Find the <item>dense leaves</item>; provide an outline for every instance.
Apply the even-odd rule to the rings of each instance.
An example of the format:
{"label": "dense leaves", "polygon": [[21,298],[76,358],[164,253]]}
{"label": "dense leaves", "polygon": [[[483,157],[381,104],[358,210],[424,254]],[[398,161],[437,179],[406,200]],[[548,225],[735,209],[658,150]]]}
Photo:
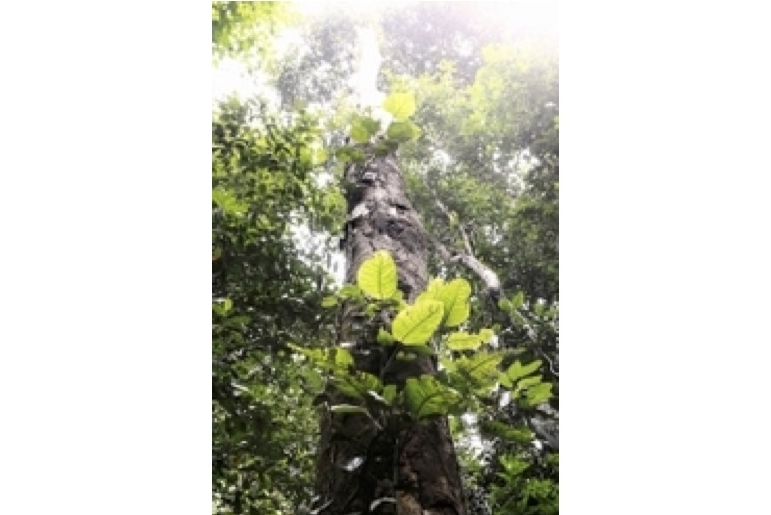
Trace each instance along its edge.
{"label": "dense leaves", "polygon": [[257,101],[246,105],[234,101],[221,105],[214,115],[212,129],[212,217],[213,331],[212,335],[213,465],[213,489],[216,509],[224,513],[263,513],[268,510],[290,513],[308,493],[316,430],[315,417],[307,391],[309,379],[298,370],[290,353],[282,351],[290,341],[324,341],[332,325],[331,315],[317,309],[329,281],[328,272],[317,263],[325,246],[300,245],[293,235],[294,226],[314,222],[318,228],[331,227],[341,214],[338,193],[317,187],[313,172],[319,161],[319,132],[312,118],[300,112],[290,118],[268,114]]}
{"label": "dense leaves", "polygon": [[215,1],[212,5],[212,35],[213,53],[215,57],[229,56],[254,57],[263,58],[267,57],[272,48],[272,35],[276,33],[277,29],[291,20],[293,16],[290,4],[281,2],[237,2]]}

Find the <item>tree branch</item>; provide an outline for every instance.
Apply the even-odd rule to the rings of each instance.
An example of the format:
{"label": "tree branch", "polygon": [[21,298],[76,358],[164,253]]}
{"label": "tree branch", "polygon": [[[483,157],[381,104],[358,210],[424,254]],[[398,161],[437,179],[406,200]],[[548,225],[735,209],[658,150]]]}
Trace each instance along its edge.
{"label": "tree branch", "polygon": [[[467,234],[462,225],[458,224],[459,229],[465,246],[466,254],[451,252],[437,238],[431,237],[432,242],[444,261],[449,262],[459,262],[468,268],[478,276],[484,283],[489,294],[494,298],[498,298],[502,295],[501,284],[497,274],[490,268],[478,260],[474,254]],[[440,200],[434,196],[435,201],[437,206],[448,219],[448,221],[452,221],[453,217],[448,210]]]}

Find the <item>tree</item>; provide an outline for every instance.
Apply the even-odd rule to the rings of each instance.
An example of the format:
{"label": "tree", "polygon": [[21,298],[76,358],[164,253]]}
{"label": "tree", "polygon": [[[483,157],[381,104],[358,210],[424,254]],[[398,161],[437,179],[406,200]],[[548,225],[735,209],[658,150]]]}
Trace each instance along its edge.
{"label": "tree", "polygon": [[[557,513],[558,323],[558,98],[556,60],[528,45],[497,39],[476,22],[464,27],[464,16],[451,16],[458,30],[440,30],[428,4],[419,4],[423,10],[409,27],[394,23],[381,33],[387,38],[385,86],[393,92],[413,91],[418,101],[413,123],[402,117],[383,129],[368,113],[330,112],[346,104],[346,64],[354,53],[341,36],[356,21],[320,26],[306,34],[320,66],[271,55],[267,14],[252,32],[242,27],[230,33],[240,39],[259,33],[263,72],[272,75],[285,100],[277,113],[262,103],[232,102],[219,109],[213,120],[213,488],[217,513],[318,513],[387,512],[401,502],[401,510],[437,508],[463,514],[463,487],[482,503],[468,503],[467,513]],[[464,285],[460,304],[470,308],[461,326],[449,326],[441,320],[423,343],[404,343],[403,323],[408,314],[440,308],[429,302],[451,285]],[[348,264],[345,285],[334,294],[329,280],[330,238],[343,228]],[[394,294],[380,298],[359,272],[388,267],[386,254],[394,263]],[[442,463],[447,481],[431,485],[432,466]],[[292,99],[300,98],[327,111],[303,112]],[[339,129],[345,126],[354,143],[339,148]],[[251,44],[239,43],[224,54],[253,53]],[[474,44],[458,46],[444,35],[453,34]],[[212,7],[245,14],[232,4]],[[430,32],[432,45],[421,44],[422,32]],[[314,415],[317,410],[323,415],[319,435]],[[412,20],[411,6],[398,14]]]}
{"label": "tree", "polygon": [[[474,81],[468,85],[457,79],[452,63],[447,63],[436,73],[421,77],[395,77],[396,83],[416,90],[420,106],[415,117],[424,132],[424,138],[403,148],[404,171],[413,197],[419,205],[428,231],[449,254],[470,253],[499,274],[504,297],[500,310],[491,305],[476,311],[482,323],[494,324],[500,345],[527,360],[541,360],[543,380],[554,385],[554,394],[546,404],[532,410],[510,403],[479,413],[479,434],[488,451],[483,465],[469,481],[485,491],[494,513],[553,513],[557,510],[558,460],[557,455],[558,413],[558,111],[559,101],[556,51],[522,44],[488,47]],[[436,252],[428,267],[433,272],[448,268],[447,260]],[[512,357],[505,359],[502,366],[511,366]]]}
{"label": "tree", "polygon": [[311,173],[321,160],[319,133],[314,117],[299,114],[287,121],[265,111],[259,102],[244,104],[233,100],[220,106],[212,121],[213,166],[212,215],[212,417],[212,489],[217,511],[224,513],[292,512],[308,496],[315,441],[315,415],[302,373],[295,366],[286,342],[322,340],[330,337],[325,327],[332,322],[327,314],[314,309],[329,290],[327,272],[316,263],[319,251],[300,244],[291,236],[292,224],[315,222],[319,228],[330,224],[336,209],[342,210],[342,197],[331,195],[317,186]]}
{"label": "tree", "polygon": [[[384,510],[380,513],[426,513],[462,515],[466,513],[457,461],[446,418],[434,417],[422,423],[393,414],[380,424],[369,415],[358,413],[333,413],[330,408],[322,419],[320,451],[317,464],[316,492],[319,505],[324,507],[321,513],[337,514],[361,512],[366,514],[381,502],[394,502],[396,511]],[[381,250],[387,250],[396,262],[397,283],[409,303],[413,302],[428,284],[427,261],[428,240],[415,210],[405,195],[403,181],[394,152],[379,157],[371,144],[364,147],[366,159],[362,164],[351,164],[345,172],[348,212],[344,249],[347,262],[347,281],[353,283],[363,263]],[[410,378],[435,375],[437,370],[431,356],[416,356],[413,361],[395,360],[395,349],[385,356],[386,349],[373,340],[377,334],[349,334],[357,339],[352,352],[355,370],[381,378],[384,386],[393,385],[404,386]],[[345,393],[332,387],[328,393],[332,407],[350,401]],[[349,310],[342,322],[350,333],[356,324],[356,312]]]}

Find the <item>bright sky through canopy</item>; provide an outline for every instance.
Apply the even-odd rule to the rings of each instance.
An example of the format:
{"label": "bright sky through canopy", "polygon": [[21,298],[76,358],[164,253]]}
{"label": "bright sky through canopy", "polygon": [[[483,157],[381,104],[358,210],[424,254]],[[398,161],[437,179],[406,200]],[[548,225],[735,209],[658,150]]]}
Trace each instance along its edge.
{"label": "bright sky through canopy", "polygon": [[[464,2],[467,8],[482,14],[482,18],[489,21],[492,26],[498,27],[503,26],[507,30],[545,35],[556,39],[558,34],[558,3],[541,1],[500,1],[498,2]],[[377,90],[376,81],[382,59],[378,47],[376,35],[369,27],[361,26],[354,35],[358,55],[357,68],[351,79],[351,86],[357,93],[357,101],[363,106],[375,107],[377,115],[384,115],[378,111],[385,94]],[[234,92],[244,99],[250,97],[259,91],[271,95],[270,91],[256,78],[248,73],[244,64],[234,59],[225,59],[213,70],[213,84],[212,93],[213,99],[221,99]],[[416,2],[392,1],[341,2],[317,1],[298,1],[293,3],[302,14],[310,18],[331,13],[336,11],[359,15],[365,20],[369,17],[374,17],[387,8]],[[290,41],[297,36],[291,29],[285,36],[285,41]]]}

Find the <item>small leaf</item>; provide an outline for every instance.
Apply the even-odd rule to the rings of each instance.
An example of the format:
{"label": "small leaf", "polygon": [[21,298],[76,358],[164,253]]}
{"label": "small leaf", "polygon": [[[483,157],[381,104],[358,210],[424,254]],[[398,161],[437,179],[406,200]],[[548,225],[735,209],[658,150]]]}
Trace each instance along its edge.
{"label": "small leaf", "polygon": [[530,387],[534,385],[539,384],[542,380],[542,374],[520,378],[517,382],[517,388],[523,388]]}
{"label": "small leaf", "polygon": [[505,372],[501,372],[498,379],[500,383],[500,384],[506,388],[511,389],[513,386],[513,384],[506,373]]}
{"label": "small leaf", "polygon": [[383,104],[384,110],[390,113],[398,120],[405,120],[416,112],[416,104],[414,96],[412,93],[398,93],[393,93],[386,98]]}
{"label": "small leaf", "polygon": [[395,294],[397,287],[397,269],[394,260],[387,251],[381,250],[376,252],[369,258],[362,263],[357,273],[357,283],[364,293],[375,299],[383,299],[388,298]]}
{"label": "small leaf", "polygon": [[368,117],[358,116],[353,120],[350,134],[355,141],[361,143],[366,143],[380,130],[380,122]]}
{"label": "small leaf", "polygon": [[407,121],[394,121],[389,126],[386,132],[386,136],[390,139],[399,142],[406,142],[414,139],[418,139],[422,133],[418,126],[411,122]]}
{"label": "small leaf", "polygon": [[529,463],[514,456],[508,455],[504,455],[499,458],[500,463],[502,464],[505,470],[506,474],[502,474],[503,477],[510,480],[523,472],[530,467]]}
{"label": "small leaf", "polygon": [[336,157],[344,161],[348,161],[356,163],[362,163],[365,159],[365,155],[362,150],[348,146],[337,149],[335,153]]}
{"label": "small leaf", "polygon": [[387,346],[393,344],[395,340],[393,336],[387,331],[381,327],[378,331],[376,338],[377,343]]}
{"label": "small leaf", "polygon": [[368,133],[365,128],[360,125],[355,124],[351,127],[350,134],[351,138],[355,141],[359,143],[365,143],[369,141],[370,137]]}
{"label": "small leaf", "polygon": [[352,121],[351,136],[354,140],[360,143],[366,143],[380,130],[380,122],[371,118],[358,116]]}
{"label": "small leaf", "polygon": [[343,299],[355,299],[362,298],[362,292],[358,285],[351,284],[345,284],[339,289],[338,295]]}
{"label": "small leaf", "polygon": [[227,314],[231,310],[233,306],[233,302],[230,298],[226,298],[221,301],[221,305],[219,302],[213,303],[213,310],[218,314],[223,316]]}
{"label": "small leaf", "polygon": [[481,346],[482,340],[479,335],[471,334],[464,332],[457,332],[449,335],[447,339],[447,347],[452,351],[475,350]]}
{"label": "small leaf", "polygon": [[334,353],[334,363],[341,367],[345,367],[349,365],[353,365],[354,361],[352,356],[350,352],[346,349],[340,348],[333,349]]}
{"label": "small leaf", "polygon": [[440,383],[433,377],[429,375],[423,375],[418,378],[408,378],[404,389],[405,403],[408,410],[415,418],[419,420],[432,415],[444,415],[448,413],[451,406],[458,403],[459,399],[459,395],[455,391],[451,390]]}
{"label": "small leaf", "polygon": [[551,396],[552,383],[540,383],[528,389],[526,393],[526,403],[530,406],[536,406],[548,400]]}
{"label": "small leaf", "polygon": [[524,303],[524,291],[520,291],[516,293],[512,299],[512,305],[513,309],[519,309]]}
{"label": "small leaf", "polygon": [[495,420],[483,422],[481,424],[485,431],[499,437],[521,443],[528,444],[534,439],[534,434],[531,430],[523,426],[515,426]]}
{"label": "small leaf", "polygon": [[390,384],[384,387],[383,392],[383,397],[388,405],[393,405],[395,399],[397,395],[397,389],[396,385]]}
{"label": "small leaf", "polygon": [[524,377],[536,371],[541,365],[541,360],[535,360],[529,364],[524,367],[518,359],[507,369],[507,374],[510,380],[513,382],[522,377]]}
{"label": "small leaf", "polygon": [[248,209],[248,204],[239,201],[232,191],[221,188],[212,189],[212,201],[216,204],[226,213],[242,216]]}
{"label": "small leaf", "polygon": [[480,330],[479,334],[480,338],[483,343],[489,343],[493,339],[495,335],[493,330],[488,328],[484,328]]}
{"label": "small leaf", "polygon": [[393,322],[392,327],[392,333],[396,340],[408,345],[413,344],[423,344],[427,342],[439,326],[442,320],[444,308],[442,303],[434,300],[427,300],[408,307],[398,313]]}

